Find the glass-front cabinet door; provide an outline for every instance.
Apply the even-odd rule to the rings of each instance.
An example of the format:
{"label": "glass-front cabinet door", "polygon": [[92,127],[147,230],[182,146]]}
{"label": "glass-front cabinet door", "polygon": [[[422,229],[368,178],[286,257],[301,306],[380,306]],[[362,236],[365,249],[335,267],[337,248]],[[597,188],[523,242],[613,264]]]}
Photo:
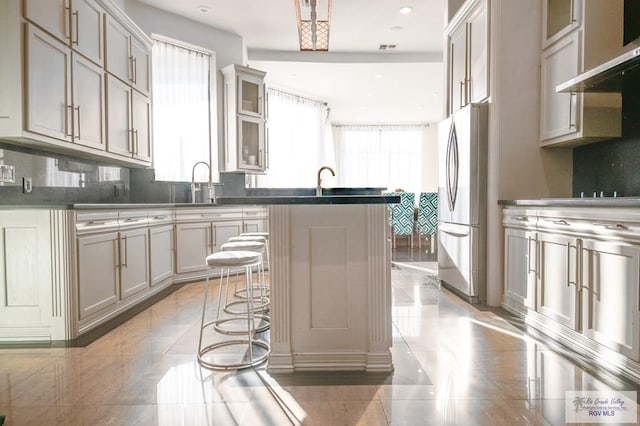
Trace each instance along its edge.
{"label": "glass-front cabinet door", "polygon": [[229,65],[221,70],[224,80],[224,127],[225,149],[225,172],[244,171],[250,173],[264,173],[268,166],[266,143],[266,120],[267,112],[265,86],[265,72],[238,65]]}
{"label": "glass-front cabinet door", "polygon": [[582,0],[543,0],[543,49],[572,31],[580,25],[581,8]]}
{"label": "glass-front cabinet door", "polygon": [[262,119],[257,117],[243,116],[238,116],[238,151],[240,155],[238,155],[238,169],[262,171],[265,167],[264,162],[265,160],[264,139],[264,124]]}
{"label": "glass-front cabinet door", "polygon": [[263,80],[247,75],[238,75],[238,113],[256,116],[264,116],[263,101],[263,95],[264,91],[263,84]]}

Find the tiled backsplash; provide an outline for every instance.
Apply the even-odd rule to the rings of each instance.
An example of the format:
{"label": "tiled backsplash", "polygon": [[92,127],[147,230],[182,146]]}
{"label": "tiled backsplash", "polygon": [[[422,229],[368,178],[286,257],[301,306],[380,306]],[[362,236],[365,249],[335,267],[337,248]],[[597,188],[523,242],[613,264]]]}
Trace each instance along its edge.
{"label": "tiled backsplash", "polygon": [[[15,166],[15,183],[0,183],[0,204],[37,204],[57,202],[62,203],[124,203],[129,202],[130,181],[128,168],[98,164],[90,161],[77,159],[61,155],[18,148],[12,145],[5,145],[0,142],[0,164]],[[23,193],[23,177],[32,178],[32,193]]]}
{"label": "tiled backsplash", "polygon": [[582,192],[587,196],[591,196],[595,191],[598,195],[601,191],[611,194],[616,191],[619,196],[640,196],[640,94],[627,93],[623,95],[623,118],[622,127],[623,137],[613,140],[595,143],[575,148],[573,155],[573,196],[579,197]]}
{"label": "tiled backsplash", "polygon": [[[153,169],[130,168],[103,164],[56,154],[19,148],[13,145],[5,145],[0,142],[0,165],[14,165],[15,183],[0,183],[0,204],[12,205],[56,203],[68,204],[79,203],[186,203],[191,201],[190,183],[184,182],[155,182]],[[244,195],[245,174],[241,173],[221,173],[221,185],[216,185],[216,196],[231,196]],[[24,176],[32,179],[32,193],[23,193],[22,182]]]}

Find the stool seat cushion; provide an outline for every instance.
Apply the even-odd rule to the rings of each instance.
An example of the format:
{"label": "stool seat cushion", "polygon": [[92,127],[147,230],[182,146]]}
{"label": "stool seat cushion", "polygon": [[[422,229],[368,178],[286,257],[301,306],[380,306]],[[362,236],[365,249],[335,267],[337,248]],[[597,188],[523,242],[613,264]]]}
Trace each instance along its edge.
{"label": "stool seat cushion", "polygon": [[240,236],[260,236],[265,238],[266,239],[270,238],[269,237],[269,233],[267,232],[248,232],[244,233],[241,233]]}
{"label": "stool seat cushion", "polygon": [[206,257],[207,266],[214,267],[246,266],[261,262],[261,254],[254,251],[220,251],[212,254]]}
{"label": "stool seat cushion", "polygon": [[263,242],[249,241],[232,241],[225,243],[221,246],[221,251],[252,251],[260,253],[264,252],[265,248],[265,244]]}
{"label": "stool seat cushion", "polygon": [[228,242],[247,241],[254,241],[264,243],[266,244],[266,238],[262,236],[241,236],[243,235],[229,238]]}

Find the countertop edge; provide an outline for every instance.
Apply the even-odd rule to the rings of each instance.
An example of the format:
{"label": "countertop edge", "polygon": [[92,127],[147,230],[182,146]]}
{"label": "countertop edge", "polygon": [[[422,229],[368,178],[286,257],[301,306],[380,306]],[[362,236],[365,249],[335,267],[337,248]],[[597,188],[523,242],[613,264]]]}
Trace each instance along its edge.
{"label": "countertop edge", "polygon": [[640,198],[632,197],[604,197],[600,198],[561,198],[509,200],[498,200],[499,205],[507,207],[595,207],[599,208],[616,207],[625,207],[629,208],[640,207]]}

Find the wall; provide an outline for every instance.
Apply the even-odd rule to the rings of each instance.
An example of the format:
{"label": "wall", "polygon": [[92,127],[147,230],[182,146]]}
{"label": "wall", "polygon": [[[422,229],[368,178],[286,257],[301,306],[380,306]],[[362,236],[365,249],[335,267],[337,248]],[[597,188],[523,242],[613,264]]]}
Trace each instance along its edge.
{"label": "wall", "polygon": [[438,192],[438,149],[437,128],[437,124],[429,124],[425,132],[426,133],[422,151],[422,171],[421,190],[424,192]]}
{"label": "wall", "polygon": [[502,281],[503,231],[501,224],[501,210],[497,203],[501,199],[514,199],[548,197],[565,197],[570,195],[572,170],[571,151],[566,149],[547,150],[539,148],[541,19],[541,2],[536,2],[537,7],[531,7],[531,3],[508,0],[490,0],[491,52],[490,68],[491,102],[489,113],[489,131],[487,249],[487,304],[494,306],[500,305],[503,291]]}
{"label": "wall", "polygon": [[[242,38],[238,35],[217,29],[206,25],[147,5],[135,0],[124,0],[125,4],[125,11],[142,30],[149,35],[153,33],[166,36],[211,50],[216,53],[216,67],[220,69],[231,64],[244,64],[245,51]],[[217,129],[218,151],[218,158],[223,158],[223,116],[222,77],[218,72],[216,76],[217,84],[217,110],[218,124]]]}

